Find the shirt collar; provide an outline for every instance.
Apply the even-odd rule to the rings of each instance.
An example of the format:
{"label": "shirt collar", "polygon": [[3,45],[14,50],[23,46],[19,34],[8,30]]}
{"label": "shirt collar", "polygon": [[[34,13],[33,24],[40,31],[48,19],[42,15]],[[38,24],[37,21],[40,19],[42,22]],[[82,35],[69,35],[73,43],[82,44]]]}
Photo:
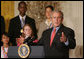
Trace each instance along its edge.
{"label": "shirt collar", "polygon": [[52,21],[48,22],[46,18],[45,24],[48,26],[51,26],[49,25],[53,22]]}
{"label": "shirt collar", "polygon": [[30,36],[26,36],[25,39],[26,39]]}
{"label": "shirt collar", "polygon": [[19,16],[21,21],[22,19],[23,18],[25,21],[26,15],[25,15],[22,17],[21,15],[20,15]]}
{"label": "shirt collar", "polygon": [[[59,26],[57,27],[56,28],[56,32],[59,30],[60,26]],[[54,26],[53,29],[54,31]]]}

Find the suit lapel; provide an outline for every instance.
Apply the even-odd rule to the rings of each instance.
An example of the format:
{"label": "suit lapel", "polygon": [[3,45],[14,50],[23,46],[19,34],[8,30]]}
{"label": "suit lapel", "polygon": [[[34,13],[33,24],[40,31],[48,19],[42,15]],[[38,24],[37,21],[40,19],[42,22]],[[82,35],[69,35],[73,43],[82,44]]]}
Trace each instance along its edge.
{"label": "suit lapel", "polygon": [[21,22],[19,16],[17,18],[18,22],[17,20],[18,24],[18,28],[19,26],[21,30],[22,26],[21,28]]}
{"label": "suit lapel", "polygon": [[48,42],[49,46],[50,46],[51,35],[53,28],[50,28],[48,35],[49,34],[48,38],[49,36],[48,40],[49,38]]}
{"label": "suit lapel", "polygon": [[51,40],[51,34],[53,29],[52,27],[49,31],[49,36]]}
{"label": "suit lapel", "polygon": [[61,25],[59,29],[56,34],[56,35],[60,35],[63,30],[63,27],[62,29],[63,25]]}
{"label": "suit lapel", "polygon": [[26,16],[25,20],[25,24],[29,24],[30,22],[30,20],[28,16]]}
{"label": "suit lapel", "polygon": [[25,25],[27,21],[28,20],[26,15],[25,21]]}

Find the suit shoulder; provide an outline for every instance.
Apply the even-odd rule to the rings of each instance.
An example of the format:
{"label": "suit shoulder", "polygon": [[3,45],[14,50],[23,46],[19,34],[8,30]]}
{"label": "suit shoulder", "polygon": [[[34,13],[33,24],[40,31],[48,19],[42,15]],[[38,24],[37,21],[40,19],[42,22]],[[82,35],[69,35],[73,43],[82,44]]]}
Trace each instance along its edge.
{"label": "suit shoulder", "polygon": [[26,16],[27,18],[28,19],[35,22],[36,21],[32,18],[28,16]]}
{"label": "suit shoulder", "polygon": [[14,21],[15,21],[20,17],[18,16],[15,17],[10,20],[11,22]]}
{"label": "suit shoulder", "polygon": [[64,27],[64,29],[65,31],[74,32],[74,30],[68,27]]}
{"label": "suit shoulder", "polygon": [[44,30],[44,32],[48,32],[53,29],[51,28]]}

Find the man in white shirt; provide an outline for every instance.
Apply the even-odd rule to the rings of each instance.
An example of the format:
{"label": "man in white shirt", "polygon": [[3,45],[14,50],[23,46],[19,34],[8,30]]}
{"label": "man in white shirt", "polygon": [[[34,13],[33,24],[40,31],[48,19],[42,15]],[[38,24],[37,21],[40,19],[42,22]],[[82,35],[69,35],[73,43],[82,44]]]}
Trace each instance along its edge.
{"label": "man in white shirt", "polygon": [[54,10],[53,6],[50,5],[45,8],[45,12],[46,20],[45,20],[42,22],[41,23],[39,27],[38,36],[38,38],[39,40],[44,30],[48,29],[52,27],[52,24],[51,17],[50,17],[53,10]]}
{"label": "man in white shirt", "polygon": [[31,18],[26,15],[27,8],[27,4],[26,3],[22,1],[22,3],[21,1],[18,5],[19,15],[10,20],[9,29],[8,33],[9,33],[11,43],[15,46],[16,46],[16,38],[19,38],[21,34],[21,30],[25,24],[27,24],[31,25],[31,26],[33,29],[34,35],[36,39],[37,37],[37,32],[35,22],[35,20]]}

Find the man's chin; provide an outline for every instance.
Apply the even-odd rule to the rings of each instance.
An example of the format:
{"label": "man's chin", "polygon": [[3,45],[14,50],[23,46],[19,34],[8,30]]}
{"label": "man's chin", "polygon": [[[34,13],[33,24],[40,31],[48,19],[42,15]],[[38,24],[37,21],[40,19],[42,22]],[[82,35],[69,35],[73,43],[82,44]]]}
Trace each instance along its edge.
{"label": "man's chin", "polygon": [[59,25],[54,25],[54,27],[59,27]]}

